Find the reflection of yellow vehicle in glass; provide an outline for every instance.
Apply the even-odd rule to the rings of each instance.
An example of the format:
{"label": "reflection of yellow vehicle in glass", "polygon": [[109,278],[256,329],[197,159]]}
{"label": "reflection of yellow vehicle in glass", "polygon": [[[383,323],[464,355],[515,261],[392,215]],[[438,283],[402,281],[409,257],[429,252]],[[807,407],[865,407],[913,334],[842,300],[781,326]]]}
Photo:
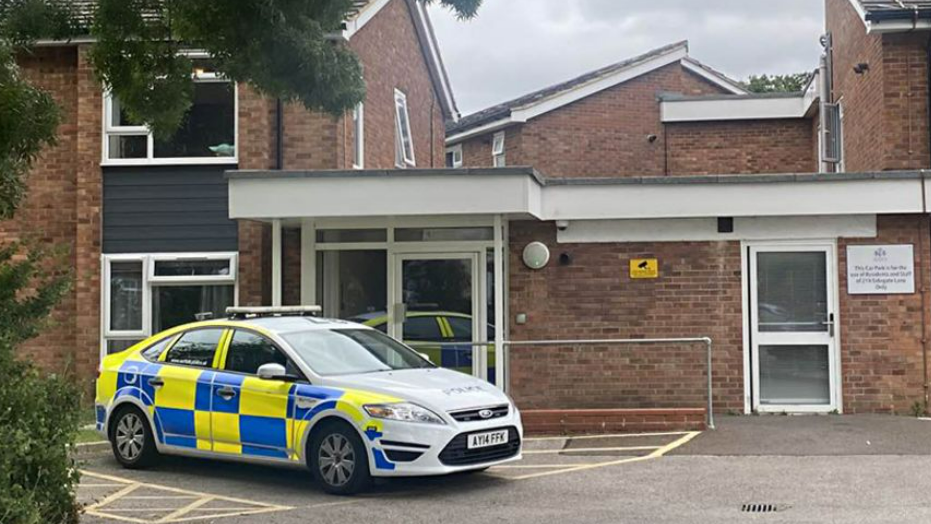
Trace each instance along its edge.
{"label": "reflection of yellow vehicle in glass", "polygon": [[[403,328],[404,342],[413,344],[416,350],[426,355],[432,362],[445,368],[471,374],[473,369],[473,348],[459,343],[473,342],[473,326],[472,317],[466,314],[447,311],[409,311],[406,316]],[[387,334],[388,319],[386,313],[382,311],[355,316],[348,320],[372,327]],[[495,368],[495,352],[493,346],[487,346],[488,380],[494,384]],[[487,340],[493,341],[495,336],[495,326],[487,325]],[[436,346],[425,344],[437,342]]]}

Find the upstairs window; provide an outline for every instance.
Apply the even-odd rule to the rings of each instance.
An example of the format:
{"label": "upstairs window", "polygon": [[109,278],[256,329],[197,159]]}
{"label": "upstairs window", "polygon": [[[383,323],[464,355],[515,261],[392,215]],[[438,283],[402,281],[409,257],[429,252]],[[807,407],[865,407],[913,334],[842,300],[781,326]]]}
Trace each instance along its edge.
{"label": "upstairs window", "polygon": [[839,102],[835,104],[823,104],[823,113],[821,125],[821,134],[820,138],[821,148],[821,161],[834,166],[834,172],[844,172],[843,120],[843,110],[842,106]]}
{"label": "upstairs window", "polygon": [[505,134],[503,131],[494,134],[492,147],[493,167],[506,167],[505,142]]}
{"label": "upstairs window", "polygon": [[396,164],[398,168],[413,167],[416,165],[415,161],[411,127],[406,96],[403,92],[395,89],[396,127]]}
{"label": "upstairs window", "polygon": [[463,160],[462,145],[460,144],[446,149],[446,161],[445,165],[449,168],[461,168],[463,165]]}
{"label": "upstairs window", "polygon": [[364,169],[364,104],[360,102],[353,110],[352,114],[353,124],[353,169]]}
{"label": "upstairs window", "polygon": [[206,60],[198,59],[195,63],[192,104],[180,127],[172,137],[164,140],[156,139],[144,123],[132,121],[124,111],[119,99],[109,93],[105,94],[104,137],[104,165],[233,163],[237,161],[236,137],[237,133],[237,93],[236,86],[215,72]]}

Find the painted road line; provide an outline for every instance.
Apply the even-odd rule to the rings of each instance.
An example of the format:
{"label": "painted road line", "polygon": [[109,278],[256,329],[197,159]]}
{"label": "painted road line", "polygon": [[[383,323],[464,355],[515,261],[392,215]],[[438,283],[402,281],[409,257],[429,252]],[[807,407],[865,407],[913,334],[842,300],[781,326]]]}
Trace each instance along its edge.
{"label": "painted road line", "polygon": [[636,433],[614,434],[597,435],[565,436],[531,437],[525,438],[524,441],[541,441],[564,440],[577,440],[594,439],[617,438],[657,437],[664,436],[683,436],[692,432],[657,432],[655,433]]}
{"label": "painted road line", "polygon": [[[213,497],[203,497],[191,503],[184,507],[175,510],[159,520],[154,522],[158,524],[163,523],[172,522],[186,515],[193,510],[198,508],[215,500]],[[230,511],[234,512],[234,510],[221,510],[224,511]]]}
{"label": "painted road line", "polygon": [[657,449],[647,455],[627,458],[614,461],[609,461],[597,464],[574,467],[558,471],[548,471],[536,473],[515,477],[511,480],[524,480],[560,474],[565,474],[574,472],[630,463],[649,460],[661,457],[667,453],[687,443],[701,433],[696,431],[687,434],[671,443]]}
{"label": "painted road line", "polygon": [[628,447],[612,447],[590,448],[567,448],[557,449],[535,450],[523,450],[522,455],[545,454],[555,454],[575,452],[583,452],[616,451],[651,451],[661,449],[663,446],[632,446]]}
{"label": "painted road line", "polygon": [[573,468],[583,466],[597,465],[600,463],[584,463],[582,464],[563,464],[557,465],[545,464],[541,465],[537,464],[533,465],[503,465],[490,467],[490,470],[507,469],[545,469],[568,468]]}

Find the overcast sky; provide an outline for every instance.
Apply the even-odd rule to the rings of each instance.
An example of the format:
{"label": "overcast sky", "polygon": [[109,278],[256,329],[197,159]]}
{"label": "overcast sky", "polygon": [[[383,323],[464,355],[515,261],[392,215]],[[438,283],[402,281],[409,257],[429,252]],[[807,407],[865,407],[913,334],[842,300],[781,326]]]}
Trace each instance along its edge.
{"label": "overcast sky", "polygon": [[600,67],[679,40],[689,40],[691,56],[738,79],[743,79],[752,74],[784,74],[816,69],[820,53],[819,37],[823,31],[823,0],[485,0],[477,19],[461,22],[447,11],[433,6],[430,13],[459,107],[464,115]]}

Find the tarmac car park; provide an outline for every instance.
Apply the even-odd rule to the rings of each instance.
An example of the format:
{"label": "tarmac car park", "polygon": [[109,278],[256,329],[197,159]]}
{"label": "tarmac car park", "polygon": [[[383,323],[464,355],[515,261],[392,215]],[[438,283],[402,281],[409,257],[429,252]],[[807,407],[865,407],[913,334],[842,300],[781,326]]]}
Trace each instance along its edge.
{"label": "tarmac car park", "polygon": [[142,468],[153,463],[161,453],[309,467],[319,484],[329,493],[348,494],[365,489],[372,477],[427,476],[479,470],[520,460],[523,434],[519,411],[505,394],[488,383],[454,371],[438,368],[423,356],[377,330],[351,322],[316,318],[317,307],[289,308],[230,308],[231,320],[205,321],[172,328],[103,361],[97,383],[97,429],[110,441],[117,461],[126,468]]}

